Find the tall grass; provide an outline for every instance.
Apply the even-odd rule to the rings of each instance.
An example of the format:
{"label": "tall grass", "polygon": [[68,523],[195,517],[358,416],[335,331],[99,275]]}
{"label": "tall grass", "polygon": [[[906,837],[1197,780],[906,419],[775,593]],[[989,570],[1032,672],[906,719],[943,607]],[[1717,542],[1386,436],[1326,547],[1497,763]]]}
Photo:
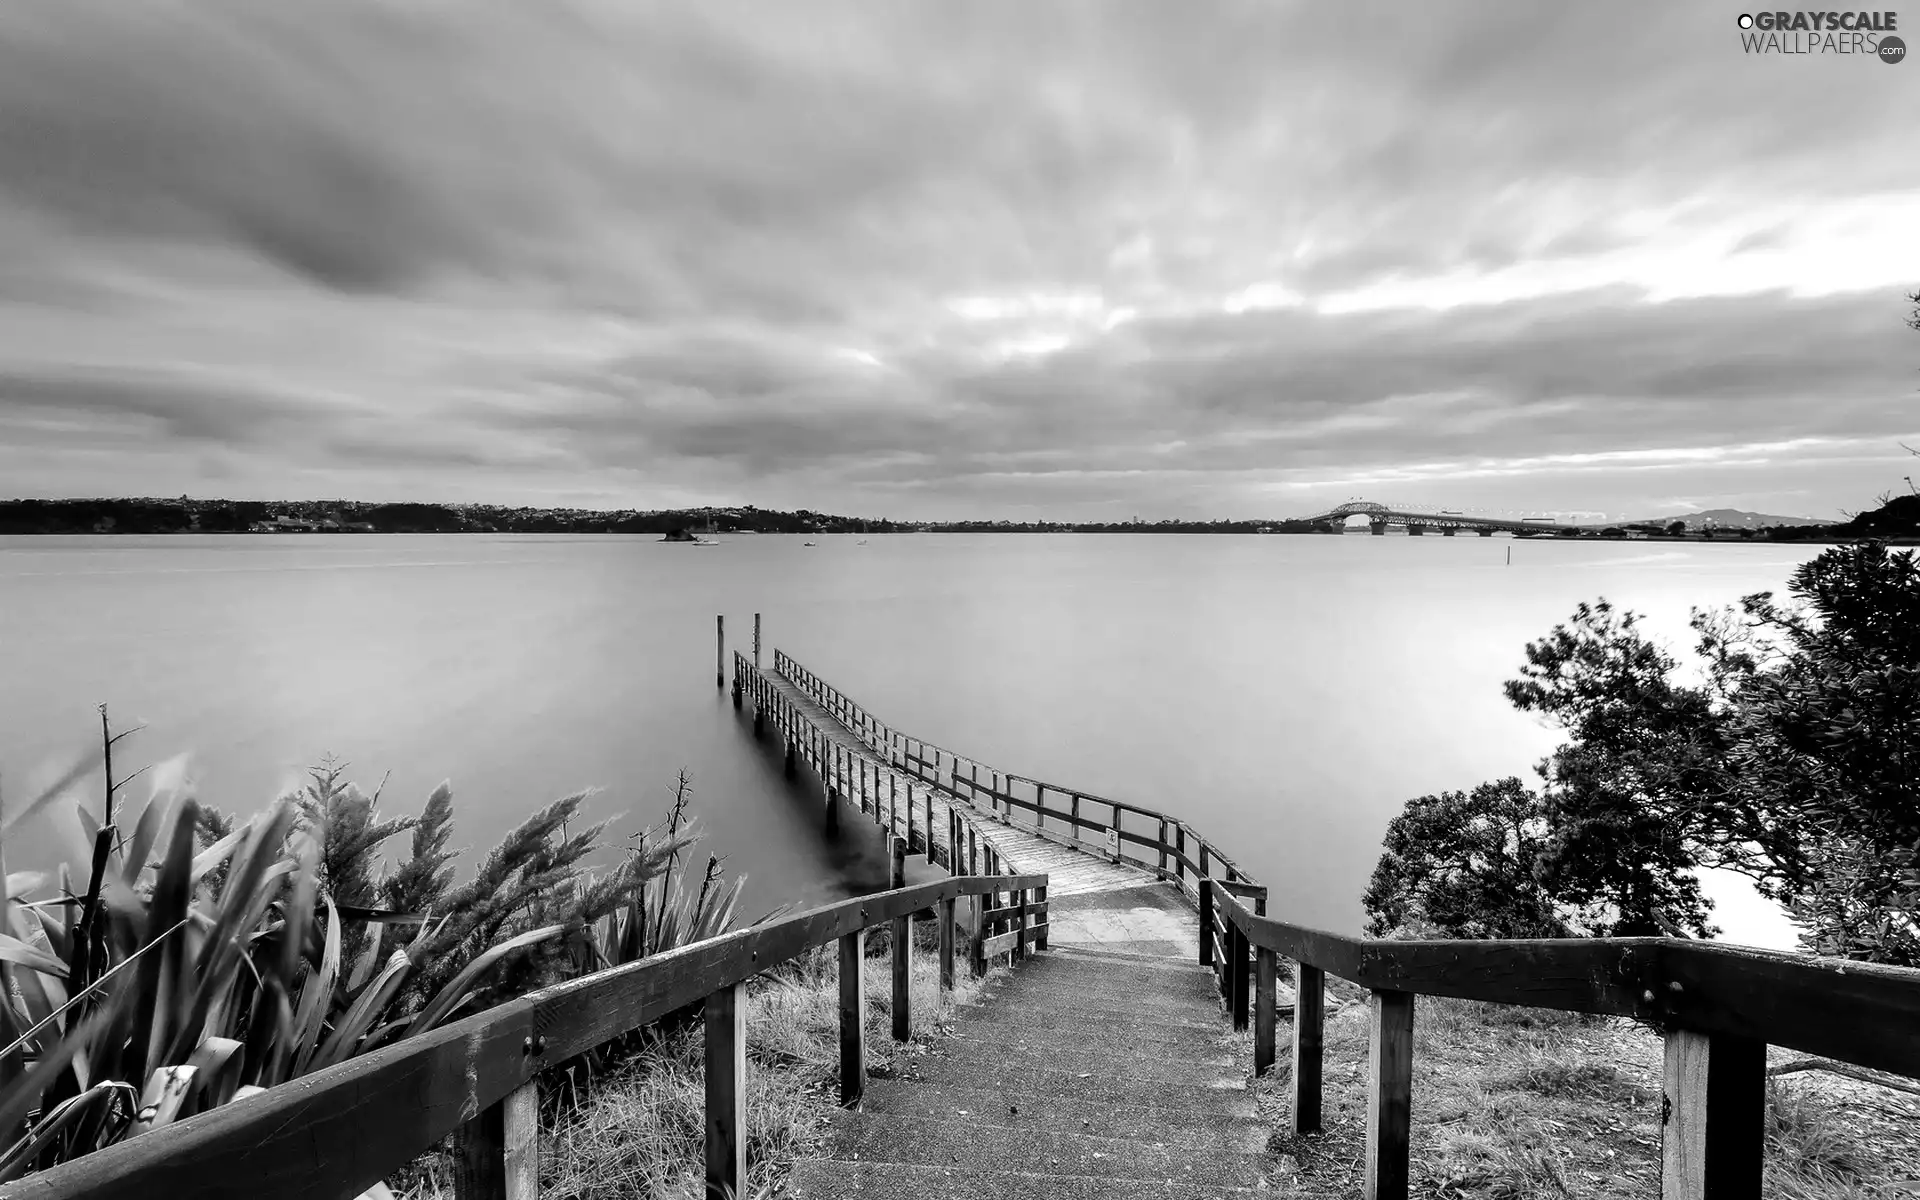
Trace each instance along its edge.
{"label": "tall grass", "polygon": [[[741,881],[722,882],[714,858],[695,892],[672,878],[696,839],[687,818],[690,784],[683,771],[666,828],[636,834],[613,867],[591,871],[586,861],[602,844],[605,822],[576,827],[586,790],[546,804],[504,838],[464,884],[454,882],[451,785],[436,787],[417,816],[383,816],[378,792],[363,794],[332,762],[312,770],[309,785],[243,823],[161,787],[142,804],[127,804],[112,773],[113,736],[103,716],[105,787],[100,819],[83,799],[68,814],[85,847],[86,879],[76,887],[69,871],[7,873],[0,854],[0,1181],[11,1179],[318,1070],[540,986],[725,930],[734,920]],[[21,821],[59,807],[94,771],[83,761],[0,823],[0,849]],[[381,849],[402,833],[411,834],[410,854],[386,870]]]}
{"label": "tall grass", "polygon": [[[704,1035],[696,1023],[648,1034],[642,1047],[588,1085],[555,1071],[542,1079],[540,1194],[558,1196],[641,1196],[667,1200],[704,1198]],[[741,1195],[754,1198],[777,1195],[791,1163],[818,1150],[837,1106],[839,998],[836,949],[828,945],[753,978],[746,987],[747,1054],[746,1141],[748,1168]],[[873,937],[864,967],[866,979],[865,1041],[869,1073],[883,1076],[923,1050],[953,1016],[953,1005],[974,999],[980,985],[961,974],[953,993],[939,991],[932,942],[918,942],[910,983],[915,1035],[910,1043],[893,1043],[890,1034],[890,963],[884,935]],[[424,1156],[392,1183],[400,1200],[453,1200],[451,1155],[443,1150]]]}

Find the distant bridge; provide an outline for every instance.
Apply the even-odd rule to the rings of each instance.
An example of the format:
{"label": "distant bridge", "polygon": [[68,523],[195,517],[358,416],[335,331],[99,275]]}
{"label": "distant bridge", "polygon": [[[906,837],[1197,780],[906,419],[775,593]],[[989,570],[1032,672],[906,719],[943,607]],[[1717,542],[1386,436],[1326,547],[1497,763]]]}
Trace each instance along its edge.
{"label": "distant bridge", "polygon": [[1520,537],[1546,535],[1575,535],[1583,531],[1580,526],[1539,520],[1516,520],[1468,515],[1456,512],[1424,513],[1397,510],[1376,502],[1357,500],[1345,503],[1325,512],[1300,519],[1315,525],[1322,525],[1330,532],[1343,532],[1349,518],[1361,515],[1368,517],[1373,535],[1384,535],[1390,526],[1403,527],[1409,535],[1421,535],[1432,529],[1444,536],[1453,536],[1461,530],[1470,530],[1485,538],[1502,531]]}

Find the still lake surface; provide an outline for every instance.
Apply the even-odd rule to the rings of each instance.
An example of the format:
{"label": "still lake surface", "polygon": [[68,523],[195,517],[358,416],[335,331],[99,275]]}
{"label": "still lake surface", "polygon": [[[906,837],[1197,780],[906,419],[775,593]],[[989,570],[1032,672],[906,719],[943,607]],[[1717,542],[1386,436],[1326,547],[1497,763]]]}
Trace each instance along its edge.
{"label": "still lake surface", "polygon": [[[413,814],[437,782],[451,778],[466,869],[533,808],[583,786],[601,787],[588,810],[622,835],[661,818],[680,768],[691,772],[706,851],[748,876],[745,911],[824,902],[883,882],[882,846],[863,821],[834,845],[822,838],[816,797],[782,780],[778,757],[714,686],[714,614],[728,616],[729,649],[749,647],[752,613],[764,613],[764,662],[781,647],[895,727],[1003,768],[1186,817],[1273,889],[1273,912],[1325,928],[1358,931],[1361,895],[1387,822],[1409,797],[1530,771],[1559,737],[1506,704],[1500,688],[1523,660],[1521,647],[1597,596],[1637,609],[1683,659],[1690,657],[1687,610],[1774,589],[1819,546],[1323,536],[941,534],[850,536],[726,536],[717,550],[622,536],[451,535],[0,538],[0,794],[11,799],[98,738],[95,704],[108,702],[117,725],[145,724],[115,762],[183,770],[203,802],[253,812],[330,753],[369,791],[386,776],[383,811]],[[1728,940],[1787,947],[1790,927],[1736,880],[1709,880]],[[5,848],[7,870],[45,868],[72,840],[50,826],[28,830]]]}

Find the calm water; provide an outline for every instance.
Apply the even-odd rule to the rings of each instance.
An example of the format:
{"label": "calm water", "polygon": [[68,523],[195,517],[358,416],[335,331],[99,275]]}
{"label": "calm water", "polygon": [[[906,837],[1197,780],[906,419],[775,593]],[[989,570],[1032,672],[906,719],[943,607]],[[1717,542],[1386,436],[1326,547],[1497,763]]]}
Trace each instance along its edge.
{"label": "calm water", "polygon": [[[728,614],[730,644],[747,645],[753,611],[764,613],[766,649],[785,648],[896,727],[1009,769],[1186,816],[1274,889],[1274,911],[1329,928],[1358,929],[1360,896],[1387,821],[1408,797],[1530,770],[1558,739],[1501,698],[1525,643],[1598,595],[1640,609],[1675,648],[1687,647],[1686,609],[1773,588],[1819,547],[1292,536],[926,535],[847,537],[738,536],[709,551],[627,537],[456,536],[0,538],[0,790],[16,798],[47,764],[96,737],[95,703],[109,702],[117,723],[146,723],[119,761],[164,762],[183,754],[197,795],[224,808],[254,810],[329,752],[368,788],[387,776],[384,807],[412,813],[439,779],[453,780],[460,844],[472,860],[535,806],[582,786],[602,787],[591,809],[624,833],[659,818],[679,768],[691,771],[706,845],[749,876],[747,908],[824,900],[880,879],[878,838],[820,839],[815,801],[789,786],[713,684],[715,613]],[[1730,939],[1787,945],[1785,924],[1742,889],[1714,880]],[[42,865],[68,841],[38,829],[6,848],[9,870]]]}

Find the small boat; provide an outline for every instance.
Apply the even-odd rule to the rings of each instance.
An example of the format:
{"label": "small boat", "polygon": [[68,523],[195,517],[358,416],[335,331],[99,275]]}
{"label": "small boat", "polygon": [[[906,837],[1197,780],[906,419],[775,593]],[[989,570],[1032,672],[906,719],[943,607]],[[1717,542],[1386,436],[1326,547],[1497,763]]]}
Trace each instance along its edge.
{"label": "small boat", "polygon": [[812,541],[803,541],[803,546],[807,547],[811,547],[816,546],[816,543]]}
{"label": "small boat", "polygon": [[863,546],[868,544],[867,539],[859,539],[856,544]]}

